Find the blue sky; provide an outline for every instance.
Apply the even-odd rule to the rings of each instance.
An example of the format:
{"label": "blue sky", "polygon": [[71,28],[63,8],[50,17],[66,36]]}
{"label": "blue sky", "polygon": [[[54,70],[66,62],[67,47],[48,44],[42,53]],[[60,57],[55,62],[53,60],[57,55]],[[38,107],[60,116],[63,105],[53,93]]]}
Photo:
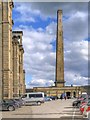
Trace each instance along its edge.
{"label": "blue sky", "polygon": [[38,3],[40,2],[34,3],[29,3],[14,3],[13,16],[14,23],[13,30],[22,30],[23,32],[23,46],[25,51],[24,56],[24,66],[26,73],[26,85],[29,89],[29,87],[41,86],[49,86],[54,85],[55,77],[55,72],[56,52],[56,35],[57,15],[57,10],[62,8],[63,12],[63,26],[64,56],[64,61],[65,65],[64,66],[64,70],[66,85],[72,85],[70,84],[77,85],[82,85],[87,84],[88,76],[88,68],[87,70],[88,64],[88,40],[87,42],[88,34],[88,8],[88,3],[57,3],[59,2],[53,3]]}

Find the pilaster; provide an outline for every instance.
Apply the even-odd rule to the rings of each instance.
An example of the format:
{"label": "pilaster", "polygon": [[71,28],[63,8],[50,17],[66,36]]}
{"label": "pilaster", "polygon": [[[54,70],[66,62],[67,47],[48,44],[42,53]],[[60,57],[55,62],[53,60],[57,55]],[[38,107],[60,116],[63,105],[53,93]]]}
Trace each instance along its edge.
{"label": "pilaster", "polygon": [[19,46],[18,37],[17,36],[13,36],[12,46],[13,48],[13,58],[12,56],[13,64],[13,97],[19,97]]}

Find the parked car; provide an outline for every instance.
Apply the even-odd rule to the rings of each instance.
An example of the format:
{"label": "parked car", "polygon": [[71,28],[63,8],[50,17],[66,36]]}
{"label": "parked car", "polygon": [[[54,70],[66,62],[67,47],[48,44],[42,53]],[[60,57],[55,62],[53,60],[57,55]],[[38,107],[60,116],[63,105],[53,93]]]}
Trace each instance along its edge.
{"label": "parked car", "polygon": [[16,105],[12,102],[9,100],[1,100],[0,103],[0,109],[1,111],[5,110],[14,111],[16,109]]}
{"label": "parked car", "polygon": [[30,93],[24,93],[26,94],[22,96],[22,98],[25,102],[25,105],[30,105],[34,104],[41,105],[41,103],[44,103],[44,92],[32,92]]}
{"label": "parked car", "polygon": [[52,100],[56,100],[58,98],[55,96],[49,96]]}
{"label": "parked car", "polygon": [[16,108],[20,108],[21,106],[21,104],[17,101],[14,99],[8,99],[18,107]]}
{"label": "parked car", "polygon": [[77,99],[79,100],[75,100],[72,104],[72,106],[77,107],[79,107],[81,103],[81,100]]}
{"label": "parked car", "polygon": [[81,104],[86,103],[87,101],[87,104],[89,100],[90,102],[90,97],[86,97],[88,98],[84,98],[81,102]]}
{"label": "parked car", "polygon": [[85,93],[82,93],[81,98],[85,98],[89,96],[88,95],[85,91]]}
{"label": "parked car", "polygon": [[85,103],[85,101],[88,101],[88,97],[86,96],[87,97],[84,96],[78,99],[73,102],[72,106],[75,106],[79,108],[82,103]]}
{"label": "parked car", "polygon": [[44,98],[46,102],[47,101],[52,101],[52,99],[48,96]]}
{"label": "parked car", "polygon": [[86,117],[90,119],[90,103],[88,104],[84,107],[83,113],[83,117]]}
{"label": "parked car", "polygon": [[83,103],[81,107],[80,105],[80,111],[82,115],[83,113],[84,112],[88,112],[89,109],[90,111],[90,101],[86,102],[88,103]]}
{"label": "parked car", "polygon": [[90,120],[90,111],[86,111],[83,115],[83,118],[87,118],[87,120]]}
{"label": "parked car", "polygon": [[85,104],[81,106],[80,109],[80,113],[83,114],[84,110],[84,109],[87,104]]}
{"label": "parked car", "polygon": [[13,103],[13,105],[14,103],[16,107],[19,108],[22,106],[14,99],[5,99],[8,103],[9,101]]}
{"label": "parked car", "polygon": [[90,111],[85,111],[87,112],[83,112],[83,118],[88,118],[88,120],[90,120]]}
{"label": "parked car", "polygon": [[20,105],[21,106],[25,105],[25,101],[20,98],[18,98],[14,100],[17,101]]}
{"label": "parked car", "polygon": [[90,100],[88,100],[81,102],[80,108],[81,107],[84,105],[90,104]]}

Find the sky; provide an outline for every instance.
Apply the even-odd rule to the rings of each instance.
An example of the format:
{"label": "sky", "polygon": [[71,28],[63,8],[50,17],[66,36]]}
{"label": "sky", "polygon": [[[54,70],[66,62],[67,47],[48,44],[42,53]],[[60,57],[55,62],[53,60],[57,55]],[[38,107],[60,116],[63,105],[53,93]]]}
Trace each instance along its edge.
{"label": "sky", "polygon": [[54,86],[55,78],[55,74],[56,54],[56,47],[57,17],[57,10],[60,9],[63,11],[63,32],[64,52],[64,78],[66,82],[65,85],[67,86],[74,85],[84,85],[88,84],[88,3],[86,3],[80,2],[82,3],[74,2],[25,2],[27,3],[21,2],[22,3],[17,2],[15,4],[14,2],[13,17],[14,23],[13,30],[22,30],[23,32],[23,37],[24,57],[24,68],[26,72],[25,79],[27,89],[28,88],[37,87],[41,87]]}

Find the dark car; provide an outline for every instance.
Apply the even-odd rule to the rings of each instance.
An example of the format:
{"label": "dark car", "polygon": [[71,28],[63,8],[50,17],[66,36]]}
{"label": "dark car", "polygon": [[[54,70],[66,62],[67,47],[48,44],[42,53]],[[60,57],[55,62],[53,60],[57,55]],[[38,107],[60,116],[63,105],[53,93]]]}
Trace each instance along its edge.
{"label": "dark car", "polygon": [[16,109],[16,105],[10,101],[8,100],[1,100],[0,103],[0,109],[1,111],[5,110],[14,111]]}
{"label": "dark car", "polygon": [[51,96],[50,97],[52,100],[56,100],[58,98],[55,96]]}
{"label": "dark car", "polygon": [[16,108],[18,108],[22,106],[20,105],[19,104],[16,100],[12,99],[5,99],[5,101],[10,102],[16,106]]}
{"label": "dark car", "polygon": [[85,103],[90,101],[90,97],[86,98],[84,98],[81,102],[81,104]]}
{"label": "dark car", "polygon": [[52,99],[51,98],[47,96],[47,97],[44,98],[45,101],[52,101]]}
{"label": "dark car", "polygon": [[81,104],[82,103],[90,99],[90,97],[86,96],[83,96],[82,98],[82,96],[73,102],[72,106],[75,106],[79,108]]}
{"label": "dark car", "polygon": [[14,99],[9,99],[15,104],[17,104],[15,105],[19,108],[21,108],[21,103],[18,101]]}
{"label": "dark car", "polygon": [[20,98],[16,98],[18,99],[14,99],[22,106],[25,105],[25,101]]}
{"label": "dark car", "polygon": [[79,107],[81,103],[81,100],[77,99],[79,100],[75,100],[72,104],[72,106]]}

